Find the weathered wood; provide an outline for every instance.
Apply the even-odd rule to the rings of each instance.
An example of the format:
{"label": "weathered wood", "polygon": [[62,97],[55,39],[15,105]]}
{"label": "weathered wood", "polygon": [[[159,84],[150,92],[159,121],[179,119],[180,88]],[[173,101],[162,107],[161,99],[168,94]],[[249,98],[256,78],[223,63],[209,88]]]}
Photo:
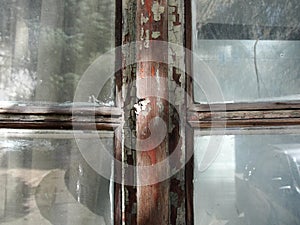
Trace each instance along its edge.
{"label": "weathered wood", "polygon": [[[185,186],[185,159],[186,155],[185,152],[186,148],[185,144],[186,140],[185,130],[186,124],[186,117],[184,116],[186,111],[186,95],[187,91],[184,91],[186,87],[185,72],[189,73],[188,65],[189,61],[188,56],[183,49],[176,47],[176,45],[185,46],[185,38],[184,34],[185,28],[185,15],[184,10],[185,0],[174,0],[172,1],[168,1],[169,8],[168,9],[169,13],[168,28],[168,39],[171,44],[169,46],[169,52],[171,52],[168,59],[169,61],[169,78],[170,82],[169,95],[169,100],[171,104],[169,108],[169,118],[170,124],[169,137],[169,141],[168,145],[170,158],[170,170],[175,173],[170,179],[169,202],[169,224],[186,224],[186,209]],[[188,66],[185,69],[184,65]]]}
{"label": "weathered wood", "polygon": [[68,130],[72,129],[77,130],[96,130],[94,129],[100,130],[104,130],[111,131],[116,129],[119,125],[120,124],[115,124],[111,123],[107,124],[108,123],[81,123],[61,122],[20,122],[6,121],[4,122],[0,122],[0,128],[25,129],[57,129]]}
{"label": "weathered wood", "polygon": [[[231,128],[242,128],[253,127],[274,126],[293,126],[300,125],[300,119],[269,119],[265,119],[263,120],[240,120],[228,121],[230,120],[225,121],[226,127],[226,129]],[[190,125],[194,128],[203,128],[201,129],[210,128],[223,128],[225,129],[224,125],[224,121],[216,122],[216,120],[212,126],[212,122],[191,122],[190,120]]]}
{"label": "weathered wood", "polygon": [[290,125],[292,126],[273,126],[253,127],[241,127],[235,128],[233,127],[225,129],[216,128],[212,129],[199,129],[195,130],[195,135],[198,136],[205,136],[210,135],[208,136],[215,135],[267,135],[265,134],[272,135],[286,135],[291,134],[295,135],[296,134],[300,134],[300,126],[294,126]]}
{"label": "weathered wood", "polygon": [[[122,39],[122,1],[115,1],[115,10],[116,14],[115,21],[115,44],[116,48],[115,57],[115,69],[116,99],[116,104],[118,108],[123,108],[122,90],[122,80],[123,78],[121,69],[122,67],[122,55],[121,51]],[[122,224],[122,185],[118,181],[114,183],[114,208],[113,213],[114,221],[114,225],[118,225]],[[115,144],[114,155],[115,159],[122,163],[122,156],[123,144],[121,140],[123,139],[123,123],[119,128],[115,130],[115,138],[114,142]],[[115,163],[114,167],[114,171],[115,177],[119,177],[122,172],[122,168],[119,168]]]}
{"label": "weathered wood", "polygon": [[[168,68],[166,64],[156,62],[148,61],[138,62],[137,67],[137,97],[141,99],[145,98],[149,102],[146,106],[146,110],[137,115],[136,127],[137,133],[137,149],[140,149],[144,140],[151,136],[149,129],[149,122],[156,117],[160,117],[167,125],[168,123],[168,88],[168,82],[159,81],[158,78],[168,78]],[[136,29],[137,39],[143,43],[137,46],[137,60],[144,60],[162,57],[168,57],[168,49],[157,48],[150,40],[168,41],[168,19],[167,0],[162,0],[158,1],[152,0],[137,0]],[[169,224],[169,180],[151,185],[137,187],[137,225],[153,225],[155,224],[164,225]],[[168,154],[168,150],[167,146],[168,138],[166,133],[165,139],[155,148],[145,145],[143,151],[137,151],[137,185],[143,185],[145,181],[158,179],[161,174],[168,171],[158,171],[158,174],[148,173],[144,170],[138,169],[144,166],[151,166],[155,167],[157,163],[167,158]],[[160,97],[147,97],[151,91],[160,91]],[[149,77],[153,78],[154,84],[147,85],[144,81]],[[150,90],[156,88],[158,90]]]}
{"label": "weathered wood", "polygon": [[38,130],[26,129],[0,129],[0,135],[9,138],[38,139],[74,139],[74,134],[78,138],[80,135],[80,139],[95,139],[95,134],[102,138],[108,138],[113,139],[114,137],[114,132],[110,131],[97,131],[75,130],[59,130],[51,129],[53,130],[45,129],[41,130],[37,129]]}
{"label": "weathered wood", "polygon": [[[186,164],[185,169],[185,191],[186,211],[186,225],[194,225],[194,189],[193,185],[194,175],[194,156],[192,156],[188,161]],[[188,151],[194,151],[194,131],[192,128],[187,125],[186,128],[186,155],[189,155]]]}
{"label": "weathered wood", "polygon": [[[192,0],[185,0],[185,7],[184,5],[185,10],[184,14],[185,20],[185,38],[186,58],[186,91],[186,106],[188,110],[193,104],[193,83],[192,79],[193,75],[193,59],[192,55],[193,37],[192,39],[193,32],[192,11],[191,13],[192,5]],[[185,220],[186,218],[185,225],[194,225],[194,189],[193,184],[194,180],[194,156],[192,156],[186,164],[185,169],[185,201],[186,209]],[[194,151],[194,133],[193,129],[186,123],[186,144],[185,142],[186,148],[186,158],[189,151]]]}
{"label": "weathered wood", "polygon": [[[195,128],[211,128],[212,126],[215,128],[221,127],[225,128],[224,125],[228,128],[233,127],[239,128],[237,127],[272,126],[283,126],[300,125],[300,102],[295,101],[291,102],[281,102],[259,103],[226,104],[225,107],[221,105],[213,105],[213,111],[209,111],[209,106],[195,105],[190,109],[189,113],[188,120],[191,126]],[[226,109],[227,110],[222,112],[221,109]]]}
{"label": "weathered wood", "polygon": [[28,122],[53,123],[57,122],[66,123],[64,122],[85,123],[105,123],[109,124],[111,123],[120,124],[121,122],[121,118],[117,118],[105,116],[106,117],[100,116],[95,117],[91,116],[81,116],[59,115],[31,115],[25,114],[27,115],[19,114],[0,114],[0,121],[1,123],[10,122],[21,122],[19,123]]}
{"label": "weathered wood", "polygon": [[193,120],[195,119],[201,121],[207,121],[216,120],[214,121],[223,120],[229,120],[227,121],[236,120],[251,120],[255,119],[259,120],[270,119],[291,119],[300,118],[300,111],[298,110],[261,110],[259,111],[228,111],[224,113],[220,112],[206,112],[192,113],[190,119]]}
{"label": "weathered wood", "polygon": [[[120,180],[116,180],[116,182],[114,182],[114,209],[113,213],[114,217],[114,225],[118,225],[122,224],[122,184],[118,181]],[[116,161],[122,162],[122,151],[123,149],[122,144],[123,146],[122,139],[122,131],[123,127],[119,126],[115,131],[114,144],[115,148],[114,151],[114,157]],[[114,166],[114,177],[117,179],[122,176],[122,172],[123,168],[118,167],[117,163]]]}
{"label": "weathered wood", "polygon": [[89,129],[91,130],[96,129],[113,130],[120,125],[122,121],[120,109],[115,107],[95,107],[90,105],[86,107],[82,106],[70,106],[49,104],[27,103],[21,104],[4,102],[0,108],[0,128],[10,128],[33,129]]}
{"label": "weathered wood", "polygon": [[213,111],[222,111],[226,108],[226,111],[231,111],[252,110],[276,110],[282,109],[280,110],[289,109],[300,109],[300,101],[271,101],[269,102],[259,102],[239,103],[230,103],[218,104],[220,103],[215,104],[195,104],[189,107],[189,111],[196,112],[209,112],[212,110],[211,107],[213,105]]}
{"label": "weathered wood", "polygon": [[60,105],[56,104],[46,104],[35,102],[37,103],[18,103],[0,102],[0,114],[29,114],[33,115],[38,114],[48,114],[79,115],[87,115],[104,116],[121,117],[122,113],[121,109],[116,107],[107,107],[90,104],[80,105],[82,104],[74,105],[70,104],[64,105],[65,104]]}
{"label": "weathered wood", "polygon": [[192,53],[193,49],[192,50],[193,42],[192,38],[193,36],[193,30],[192,25],[193,27],[191,8],[192,10],[192,4],[191,0],[185,0],[184,11],[184,18],[185,24],[184,22],[185,28],[185,43],[184,45],[186,50],[185,54],[186,60],[185,59],[186,75],[186,93],[188,98],[186,99],[187,101],[186,103],[188,108],[192,106],[193,104],[193,80],[192,82],[193,74],[193,57]]}

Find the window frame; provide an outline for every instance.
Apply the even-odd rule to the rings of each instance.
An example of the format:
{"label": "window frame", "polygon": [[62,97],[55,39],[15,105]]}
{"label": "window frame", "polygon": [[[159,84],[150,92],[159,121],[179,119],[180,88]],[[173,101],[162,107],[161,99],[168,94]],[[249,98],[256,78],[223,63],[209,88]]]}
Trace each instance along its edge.
{"label": "window frame", "polygon": [[[214,104],[214,109],[212,112],[209,104],[198,104],[193,99],[193,60],[192,55],[186,54],[185,60],[186,66],[186,73],[192,76],[186,76],[186,92],[185,103],[187,123],[185,129],[185,149],[194,149],[194,134],[195,130],[199,131],[203,134],[216,134],[226,125],[225,134],[233,134],[243,132],[247,133],[256,132],[276,132],[284,127],[290,127],[286,132],[294,132],[300,124],[300,101],[282,101],[266,102],[244,103],[231,103],[225,104],[225,112],[223,105]],[[124,117],[122,96],[123,80],[122,71],[117,71],[115,77],[116,107],[111,107],[93,106],[89,107],[77,106],[65,106],[57,104],[25,103],[18,103],[8,104],[0,107],[0,128],[27,129],[34,129],[69,130],[73,129],[73,122],[79,125],[80,129],[87,130],[94,128],[96,122],[96,128],[100,130],[105,130],[114,131],[115,148],[114,149],[114,156],[117,160],[122,161],[123,147],[122,138]],[[186,212],[185,219],[187,225],[194,224],[193,180],[194,166],[194,158],[192,156],[185,166],[185,204]],[[192,51],[193,41],[192,0],[186,0],[184,3],[184,47]],[[122,37],[123,33],[122,26],[123,8],[122,1],[115,1],[115,47],[122,46]],[[114,183],[114,224],[122,224],[122,184]],[[116,55],[116,68],[121,68],[122,58],[121,48],[117,48]],[[95,115],[94,120],[86,117],[88,115]],[[219,123],[212,124],[212,118]],[[115,171],[115,173],[119,173],[123,171]]]}
{"label": "window frame", "polygon": [[[192,96],[191,98],[186,98],[187,110],[187,122],[186,135],[187,139],[186,148],[192,148],[194,152],[194,134],[196,130],[201,135],[214,135],[255,134],[270,134],[274,133],[279,134],[290,134],[299,133],[300,117],[300,100],[286,101],[252,102],[216,104],[204,104],[196,103],[194,99],[193,80],[193,59],[191,54],[186,56],[186,73],[191,75],[186,77],[186,85],[187,95]],[[194,225],[194,198],[193,194],[194,190],[193,183],[194,175],[194,158],[192,157],[187,164],[185,168],[186,194],[186,221],[188,225]],[[193,23],[192,4],[193,0],[186,0],[185,5],[185,46],[188,50],[193,51]]]}

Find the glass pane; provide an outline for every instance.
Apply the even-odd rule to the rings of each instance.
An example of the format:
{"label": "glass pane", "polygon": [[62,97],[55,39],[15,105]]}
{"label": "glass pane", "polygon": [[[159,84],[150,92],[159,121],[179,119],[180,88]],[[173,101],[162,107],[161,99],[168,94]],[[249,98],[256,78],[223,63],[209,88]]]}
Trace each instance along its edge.
{"label": "glass pane", "polygon": [[[74,93],[78,83],[82,76],[90,65],[100,56],[114,47],[114,14],[115,10],[114,1],[108,0],[97,1],[95,0],[84,0],[80,1],[68,0],[23,0],[19,1],[5,0],[1,0],[0,9],[0,101],[6,100],[29,101],[43,101],[60,102],[73,101]],[[103,78],[102,82],[106,82],[106,87],[99,90],[100,94],[91,92],[90,96],[86,96],[86,101],[93,95],[102,101],[107,104],[112,104],[114,97],[113,79],[107,80]],[[113,60],[110,65],[105,66],[113,66]]]}
{"label": "glass pane", "polygon": [[[228,135],[223,137],[219,136],[201,136],[196,133],[195,138],[194,197],[195,219],[195,224],[200,225],[215,224],[238,225],[293,225],[300,224],[300,188],[298,183],[300,175],[299,171],[300,159],[300,135],[299,134],[292,134],[239,135]],[[210,143],[222,140],[219,148],[209,147],[212,143]]]}
{"label": "glass pane", "polygon": [[[110,180],[103,177],[92,168],[83,157],[82,150],[80,151],[74,139],[72,132],[50,131],[25,131],[10,130],[0,133],[0,224],[53,224],[57,225],[66,224],[89,224],[102,225],[113,224],[112,217],[112,204],[113,200],[112,187]],[[110,132],[102,132],[98,134],[100,135],[104,147],[112,153],[113,147],[113,134]],[[82,140],[92,142],[96,141],[87,133],[82,133]],[[98,152],[104,151],[103,147],[98,147]],[[94,157],[97,158],[98,154],[94,152]],[[83,149],[87,151],[91,151],[91,149]]]}
{"label": "glass pane", "polygon": [[194,71],[195,83],[201,84],[201,80],[200,76],[210,76],[215,77],[215,83],[219,83],[223,99],[219,99],[208,100],[207,94],[212,86],[200,88],[196,84],[195,88],[195,100],[200,103],[215,102],[242,102],[288,100],[300,99],[300,93],[299,89],[300,83],[300,25],[300,16],[299,12],[300,6],[300,2],[296,0],[278,1],[280,0],[253,1],[255,0],[245,1],[240,0],[234,1],[226,1],[194,0],[194,18],[193,29],[194,46],[193,50],[195,54]]}

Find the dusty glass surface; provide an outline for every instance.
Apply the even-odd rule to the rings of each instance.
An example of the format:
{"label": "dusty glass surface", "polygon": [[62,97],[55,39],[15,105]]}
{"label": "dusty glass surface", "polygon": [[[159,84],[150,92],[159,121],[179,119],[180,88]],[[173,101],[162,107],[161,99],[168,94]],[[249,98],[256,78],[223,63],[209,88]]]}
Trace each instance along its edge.
{"label": "dusty glass surface", "polygon": [[[253,1],[255,0],[245,1],[239,0],[225,1],[193,0],[193,7],[194,16],[193,21],[193,50],[196,56],[204,64],[194,64],[194,75],[196,79],[201,85],[201,80],[197,80],[197,76],[205,71],[211,71],[206,76],[214,76],[220,86],[225,102],[247,102],[260,101],[291,100],[300,99],[300,16],[299,12],[300,8],[300,2],[296,0],[281,1],[277,0]],[[195,82],[195,102],[208,103],[208,99]],[[209,90],[210,86],[203,89]]]}
{"label": "dusty glass surface", "polygon": [[[113,200],[112,188],[113,186],[110,181],[104,178],[97,173],[87,164],[77,146],[71,132],[51,131],[23,131],[10,130],[5,132],[1,131],[0,136],[0,224],[52,224],[56,225],[69,224],[76,225],[87,224],[104,225],[113,224],[112,204]],[[99,135],[107,150],[113,151],[113,134],[110,132],[100,132]],[[95,141],[87,133],[83,133],[82,138],[91,142]],[[104,151],[100,146],[98,151]],[[89,152],[90,149],[83,149]]]}
{"label": "dusty glass surface", "polygon": [[207,147],[213,136],[201,136],[196,133],[195,138],[194,200],[195,220],[195,224],[200,225],[215,224],[238,225],[293,225],[300,224],[300,189],[299,182],[300,174],[299,170],[300,160],[300,134],[295,134],[235,135],[230,135],[224,136],[220,149],[209,149],[212,156],[210,161],[205,160],[208,151]]}
{"label": "dusty glass surface", "polygon": [[[73,101],[74,94],[79,80],[90,65],[101,55],[114,47],[114,18],[115,16],[114,1],[108,0],[97,1],[93,0],[73,1],[75,0],[55,0],[51,1],[45,0],[25,0],[19,1],[5,0],[1,0],[0,9],[0,100],[35,101],[41,101],[60,102]],[[113,104],[114,96],[114,84],[113,79],[109,80],[102,79],[107,83],[105,87],[97,93],[89,93],[107,104]],[[109,66],[113,66],[114,62],[111,62]],[[90,96],[86,96],[87,102]]]}

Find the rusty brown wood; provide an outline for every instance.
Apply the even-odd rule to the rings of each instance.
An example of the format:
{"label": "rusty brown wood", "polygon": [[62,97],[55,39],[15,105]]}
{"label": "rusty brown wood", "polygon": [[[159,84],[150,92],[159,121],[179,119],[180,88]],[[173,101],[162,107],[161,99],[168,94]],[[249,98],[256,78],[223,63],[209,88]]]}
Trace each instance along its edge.
{"label": "rusty brown wood", "polygon": [[[157,116],[161,118],[168,124],[168,97],[168,83],[159,81],[158,77],[168,78],[168,69],[167,65],[157,62],[142,61],[137,63],[137,94],[138,98],[146,98],[150,101],[147,105],[147,109],[143,112],[137,115],[136,127],[137,131],[137,150],[142,146],[142,142],[150,136],[149,129],[149,122]],[[153,40],[168,41],[168,19],[167,0],[137,0],[136,29],[137,39],[143,43],[137,46],[137,60],[148,59],[159,56],[168,57],[168,49],[157,48],[150,42]],[[153,225],[155,224],[164,225],[169,224],[169,180],[151,185],[137,187],[137,225]],[[158,174],[148,173],[139,169],[139,167],[146,166],[154,166],[159,162],[165,159],[168,155],[167,143],[168,136],[157,147],[143,146],[145,148],[150,148],[143,151],[137,151],[137,184],[141,185],[148,180],[156,180],[161,173],[165,173],[167,171],[159,171]],[[163,98],[151,97],[147,97],[150,89],[155,87],[147,85],[144,81],[150,77],[157,80],[157,86],[163,90],[151,90],[161,92]]]}
{"label": "rusty brown wood", "polygon": [[[122,55],[121,51],[122,39],[122,10],[123,12],[122,5],[122,1],[115,1],[115,45],[116,49],[115,56],[115,69],[116,99],[116,106],[119,108],[123,108],[122,91],[122,81],[123,77],[121,67],[122,69]],[[118,225],[122,224],[122,186],[119,182],[114,182],[114,209],[113,211],[114,225]],[[115,131],[115,135],[114,142],[115,146],[114,151],[114,156],[116,160],[122,162],[122,157],[123,143],[121,142],[123,133],[123,122]],[[114,170],[114,174],[117,176],[121,176],[122,168],[117,167],[115,163]]]}
{"label": "rusty brown wood", "polygon": [[192,117],[200,121],[204,121],[219,120],[251,120],[255,119],[259,120],[268,119],[286,119],[288,120],[293,119],[300,118],[300,111],[298,110],[262,110],[258,111],[228,111],[224,113],[220,112],[208,112],[192,113],[191,118],[193,121]]}
{"label": "rusty brown wood", "polygon": [[295,109],[291,110],[271,110],[249,111],[240,111],[218,112],[191,112],[188,120],[190,125],[194,128],[225,128],[225,124],[227,128],[251,127],[274,126],[289,126],[300,125],[300,111]]}
{"label": "rusty brown wood", "polygon": [[[114,210],[113,214],[114,218],[114,225],[118,225],[122,224],[122,186],[120,182],[114,182]],[[114,143],[115,147],[114,150],[114,154],[115,160],[117,160],[122,163],[122,151],[123,147],[122,146],[123,144],[121,140],[122,140],[122,126],[120,126],[115,130]],[[119,167],[115,165],[114,168],[114,176],[115,178],[123,176],[122,175],[122,168]]]}
{"label": "rusty brown wood", "polygon": [[274,119],[270,120],[265,119],[261,120],[239,120],[231,121],[227,120],[226,123],[226,127],[224,126],[224,122],[214,122],[213,126],[211,122],[191,122],[190,120],[190,124],[194,129],[201,128],[203,129],[208,128],[222,128],[226,129],[233,128],[239,128],[258,127],[270,126],[268,127],[275,126],[295,126],[300,125],[300,119],[285,120],[281,119]]}

